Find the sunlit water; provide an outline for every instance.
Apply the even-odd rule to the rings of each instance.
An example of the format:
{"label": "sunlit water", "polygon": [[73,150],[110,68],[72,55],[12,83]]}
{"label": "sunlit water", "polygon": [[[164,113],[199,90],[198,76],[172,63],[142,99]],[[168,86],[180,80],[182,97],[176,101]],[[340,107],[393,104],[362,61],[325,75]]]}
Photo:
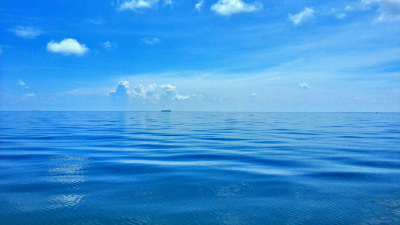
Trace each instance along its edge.
{"label": "sunlit water", "polygon": [[2,112],[0,122],[1,127],[0,158],[0,225],[16,224],[400,224],[400,113],[265,113],[159,112]]}

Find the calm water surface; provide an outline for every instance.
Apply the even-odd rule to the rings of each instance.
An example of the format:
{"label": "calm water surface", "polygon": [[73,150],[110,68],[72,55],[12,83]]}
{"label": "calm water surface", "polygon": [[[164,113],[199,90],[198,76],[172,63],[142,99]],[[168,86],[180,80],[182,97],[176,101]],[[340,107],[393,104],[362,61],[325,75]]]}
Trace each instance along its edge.
{"label": "calm water surface", "polygon": [[273,113],[151,112],[0,112],[0,224],[238,224],[400,224],[400,113]]}

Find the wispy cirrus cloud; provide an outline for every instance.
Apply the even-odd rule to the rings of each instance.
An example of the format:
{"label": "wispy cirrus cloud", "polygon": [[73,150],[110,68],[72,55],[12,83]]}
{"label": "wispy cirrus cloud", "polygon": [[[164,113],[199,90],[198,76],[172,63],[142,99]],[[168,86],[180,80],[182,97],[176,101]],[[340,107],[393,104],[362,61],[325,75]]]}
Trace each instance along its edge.
{"label": "wispy cirrus cloud", "polygon": [[400,0],[362,0],[363,3],[367,5],[374,5],[374,4],[378,6],[378,12],[380,12],[380,16],[378,17],[378,21],[396,21],[400,20]]}
{"label": "wispy cirrus cloud", "polygon": [[309,89],[312,87],[310,86],[305,82],[301,82],[303,83],[299,83],[299,86],[303,89]]}
{"label": "wispy cirrus cloud", "polygon": [[154,38],[146,37],[142,39],[142,43],[143,42],[146,44],[152,45],[154,44],[158,44],[160,43],[160,39],[158,38]]}
{"label": "wispy cirrus cloud", "polygon": [[219,1],[211,6],[211,10],[212,10],[221,15],[228,16],[233,14],[240,13],[251,12],[259,10],[262,8],[262,4],[258,2],[251,4],[246,3],[241,0],[219,0]]}
{"label": "wispy cirrus cloud", "polygon": [[195,7],[198,11],[202,11],[201,10],[205,2],[204,0],[200,0],[195,6]]}
{"label": "wispy cirrus cloud", "polygon": [[304,10],[297,14],[291,15],[293,14],[289,14],[289,18],[295,26],[298,26],[302,24],[310,19],[314,16],[315,11],[311,8],[305,7]]}
{"label": "wispy cirrus cloud", "polygon": [[33,93],[28,93],[30,94],[26,94],[25,97],[35,97],[37,96]]}
{"label": "wispy cirrus cloud", "polygon": [[26,85],[26,83],[21,80],[19,80],[17,84],[27,89],[31,88],[30,87]]}
{"label": "wispy cirrus cloud", "polygon": [[67,38],[58,43],[53,40],[48,43],[47,44],[47,48],[46,46],[47,51],[61,54],[66,55],[74,55],[81,56],[87,53],[90,50],[84,44],[80,44],[76,39]]}
{"label": "wispy cirrus cloud", "polygon": [[34,38],[38,36],[42,33],[42,31],[38,29],[33,27],[17,26],[10,30],[16,35],[16,36],[29,39],[32,38]]}
{"label": "wispy cirrus cloud", "polygon": [[116,48],[117,48],[117,44],[114,42],[107,41],[105,42],[100,43],[103,48],[107,50],[112,50]]}
{"label": "wispy cirrus cloud", "polygon": [[91,24],[96,25],[102,25],[106,22],[104,20],[100,19],[90,19],[87,21]]}

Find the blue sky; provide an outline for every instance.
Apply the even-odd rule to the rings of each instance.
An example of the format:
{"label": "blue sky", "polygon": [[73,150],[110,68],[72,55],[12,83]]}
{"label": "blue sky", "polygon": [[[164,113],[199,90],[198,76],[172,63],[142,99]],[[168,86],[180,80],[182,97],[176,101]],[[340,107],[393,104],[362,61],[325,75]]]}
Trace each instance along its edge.
{"label": "blue sky", "polygon": [[128,0],[106,1],[91,0],[47,1],[3,0],[0,4],[1,33],[0,44],[0,110],[136,110],[140,111],[168,109],[190,111],[322,111],[349,111],[400,112],[400,0],[305,1],[265,0]]}

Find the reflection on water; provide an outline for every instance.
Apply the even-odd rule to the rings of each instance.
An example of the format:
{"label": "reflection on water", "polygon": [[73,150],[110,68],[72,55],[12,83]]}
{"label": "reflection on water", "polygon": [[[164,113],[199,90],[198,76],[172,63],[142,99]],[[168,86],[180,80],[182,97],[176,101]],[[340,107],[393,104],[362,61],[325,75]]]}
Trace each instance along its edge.
{"label": "reflection on water", "polygon": [[226,197],[239,196],[246,195],[247,191],[249,188],[249,184],[245,183],[241,183],[237,184],[233,184],[225,186],[219,187],[216,192],[216,196],[222,197]]}
{"label": "reflection on water", "polygon": [[67,195],[63,194],[59,195],[53,196],[50,197],[51,207],[52,208],[67,207],[71,207],[75,206],[80,203],[83,197],[84,197],[83,195],[71,194]]}
{"label": "reflection on water", "polygon": [[[88,159],[87,158],[81,157],[72,157],[65,155],[54,155],[44,162],[39,161],[35,164],[39,164],[37,170],[42,170],[47,167],[48,175],[43,177],[32,177],[33,180],[27,188],[20,187],[28,191],[7,195],[7,201],[14,207],[21,211],[39,211],[64,207],[72,207],[78,205],[85,195],[81,194],[76,194],[75,192],[80,189],[82,184],[86,178],[84,169],[87,167],[87,163],[81,163]],[[47,182],[56,184],[56,186],[52,185],[46,185]],[[31,171],[27,170],[25,172],[28,176]],[[60,192],[60,194],[55,195],[51,195],[51,193],[55,193]]]}
{"label": "reflection on water", "polygon": [[88,166],[88,157],[74,157],[66,155],[55,155],[50,158],[48,173],[49,173],[48,180],[51,182],[58,183],[64,187],[59,188],[65,190],[62,194],[55,195],[49,196],[49,208],[73,207],[79,204],[85,195],[73,193],[80,189],[85,181],[86,177],[85,174],[85,170]]}
{"label": "reflection on water", "polygon": [[71,184],[76,184],[75,188],[79,187],[78,183],[84,182],[86,177],[84,174],[85,172],[85,168],[89,165],[85,161],[89,160],[84,157],[72,157],[65,155],[56,155],[50,159],[48,172],[49,172],[48,178],[50,182],[62,183],[66,184],[70,183]]}

